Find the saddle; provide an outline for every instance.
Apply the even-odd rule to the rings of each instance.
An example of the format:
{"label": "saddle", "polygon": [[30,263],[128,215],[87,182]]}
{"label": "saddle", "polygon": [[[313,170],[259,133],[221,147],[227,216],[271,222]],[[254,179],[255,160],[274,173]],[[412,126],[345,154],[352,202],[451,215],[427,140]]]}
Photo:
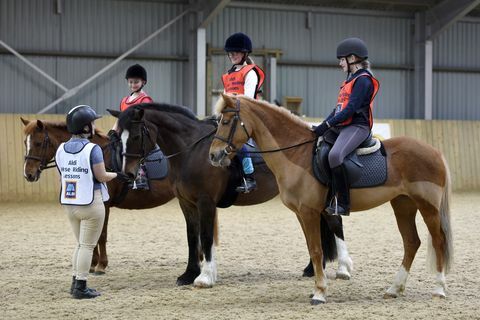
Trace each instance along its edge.
{"label": "saddle", "polygon": [[[387,164],[386,153],[382,142],[378,138],[373,138],[371,132],[369,137],[355,150],[346,157],[343,164],[347,170],[350,188],[362,188],[379,186],[384,184],[387,179]],[[330,186],[332,178],[328,159],[328,155],[334,143],[331,143],[319,138],[315,147],[313,157],[313,169],[315,177],[324,185]]]}

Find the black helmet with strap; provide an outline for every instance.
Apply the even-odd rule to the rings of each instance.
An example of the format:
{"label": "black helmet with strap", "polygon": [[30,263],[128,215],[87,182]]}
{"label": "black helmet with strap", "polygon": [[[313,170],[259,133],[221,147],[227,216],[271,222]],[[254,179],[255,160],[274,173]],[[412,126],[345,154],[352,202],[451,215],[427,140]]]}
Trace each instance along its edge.
{"label": "black helmet with strap", "polygon": [[78,134],[87,133],[85,130],[85,126],[90,126],[90,134],[92,131],[91,124],[95,119],[101,118],[90,106],[86,105],[78,105],[70,110],[67,115],[66,119],[67,125],[67,130],[72,134]]}
{"label": "black helmet with strap", "polygon": [[242,33],[236,33],[228,37],[225,43],[224,50],[227,52],[238,52],[251,53],[252,51],[252,44],[251,40],[246,34]]}
{"label": "black helmet with strap", "polygon": [[125,79],[134,78],[138,78],[144,80],[146,83],[147,79],[147,73],[145,69],[145,68],[138,64],[137,64],[130,66],[127,70],[125,77]]}
{"label": "black helmet with strap", "polygon": [[347,38],[339,43],[337,47],[337,57],[338,59],[347,57],[351,55],[354,55],[361,59],[362,61],[368,58],[368,50],[366,45],[364,41],[358,38]]}

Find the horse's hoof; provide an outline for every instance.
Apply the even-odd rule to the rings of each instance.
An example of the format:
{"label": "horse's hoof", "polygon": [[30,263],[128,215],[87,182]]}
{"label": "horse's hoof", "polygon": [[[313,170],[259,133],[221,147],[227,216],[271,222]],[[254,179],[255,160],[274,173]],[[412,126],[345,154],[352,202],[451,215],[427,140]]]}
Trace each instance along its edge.
{"label": "horse's hoof", "polygon": [[398,295],[393,293],[387,292],[385,292],[383,298],[386,299],[394,299],[398,297]]}
{"label": "horse's hoof", "polygon": [[195,279],[194,283],[194,287],[199,288],[212,288],[213,286],[213,281],[212,281],[205,276],[200,275],[200,276]]}
{"label": "horse's hoof", "polygon": [[194,280],[198,275],[188,273],[184,273],[184,274],[178,277],[176,282],[177,286],[183,286],[192,284],[194,281]]}
{"label": "horse's hoof", "polygon": [[337,272],[336,275],[336,279],[345,280],[350,280],[351,276],[349,273]]}
{"label": "horse's hoof", "polygon": [[93,273],[93,274],[98,276],[103,275],[105,275],[106,272],[102,270],[98,270]]}
{"label": "horse's hoof", "polygon": [[432,293],[432,298],[435,299],[446,299],[446,295],[442,294],[434,293],[433,295]]}
{"label": "horse's hoof", "polygon": [[310,304],[313,305],[325,304],[326,302],[327,301],[316,299],[311,299]]}
{"label": "horse's hoof", "polygon": [[304,270],[302,276],[305,277],[313,277],[314,275],[313,269],[312,271],[308,270]]}

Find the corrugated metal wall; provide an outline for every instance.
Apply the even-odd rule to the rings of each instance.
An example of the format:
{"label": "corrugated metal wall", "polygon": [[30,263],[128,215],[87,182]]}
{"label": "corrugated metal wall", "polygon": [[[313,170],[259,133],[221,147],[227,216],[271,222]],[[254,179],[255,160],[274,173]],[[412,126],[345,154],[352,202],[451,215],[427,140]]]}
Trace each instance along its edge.
{"label": "corrugated metal wall", "polygon": [[[56,14],[55,0],[1,0],[0,5],[0,39],[18,51],[36,52],[43,55],[30,55],[26,57],[69,89],[87,79],[118,56],[182,12],[184,8],[183,4],[153,2],[131,1],[108,1],[80,0],[62,1],[62,14]],[[75,96],[50,111],[62,113],[73,105],[81,103],[94,105],[102,114],[108,108],[118,108],[121,98],[129,93],[124,77],[125,70],[128,66],[138,62],[148,70],[148,83],[145,89],[155,100],[176,103],[184,103],[182,91],[188,44],[184,37],[180,36],[188,32],[184,29],[185,21],[180,21],[135,52],[135,55],[148,58],[139,60],[132,58],[123,61],[107,72],[82,90]],[[0,53],[0,80],[1,112],[33,113],[41,109],[64,93],[14,56]],[[59,51],[63,53],[73,53],[72,57],[54,56]],[[177,60],[159,60],[159,57],[177,57]],[[84,53],[93,57],[80,57]]]}
{"label": "corrugated metal wall", "polygon": [[[335,50],[338,42],[348,36],[361,36],[369,45],[374,72],[381,82],[381,89],[376,101],[375,114],[376,118],[412,118],[413,73],[409,68],[413,66],[413,18],[376,15],[358,15],[345,13],[305,12],[291,10],[240,8],[235,4],[224,9],[207,28],[207,42],[212,47],[222,47],[227,36],[235,32],[242,31],[250,35],[256,48],[281,49],[284,55],[278,60],[277,99],[281,101],[283,96],[300,96],[304,99],[302,112],[309,116],[322,117],[334,106],[338,87],[345,75],[336,66]],[[29,59],[69,88],[82,82],[123,52],[179,14],[186,8],[185,2],[89,0],[62,1],[62,14],[56,14],[55,0],[1,0],[0,5],[0,39],[20,51],[37,52],[43,55],[27,55]],[[146,89],[156,100],[189,105],[187,83],[193,75],[188,62],[189,51],[193,46],[189,15],[134,54],[144,58],[125,60],[84,89],[76,96],[51,111],[62,113],[75,103],[90,103],[103,112],[106,108],[117,107],[121,97],[129,93],[122,75],[128,66],[139,61],[149,72],[149,82]],[[434,72],[433,115],[435,119],[480,119],[480,91],[474,87],[480,80],[480,61],[476,55],[480,41],[480,22],[457,22],[434,40],[434,68],[443,68]],[[0,54],[0,112],[36,112],[60,96],[63,92],[10,54]],[[214,91],[222,89],[220,77],[229,66],[225,55],[212,56],[207,88]],[[49,52],[73,53],[72,57],[49,55]],[[263,57],[255,57],[257,62],[267,69]],[[92,57],[80,57],[74,53],[92,55]]]}

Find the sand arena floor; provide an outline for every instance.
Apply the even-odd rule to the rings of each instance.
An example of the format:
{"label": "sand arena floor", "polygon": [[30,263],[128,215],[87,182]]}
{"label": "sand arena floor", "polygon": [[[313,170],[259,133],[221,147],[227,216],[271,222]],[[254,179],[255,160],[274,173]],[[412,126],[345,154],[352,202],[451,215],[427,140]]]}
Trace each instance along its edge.
{"label": "sand arena floor", "polygon": [[[213,289],[195,289],[191,287],[175,287],[175,280],[186,268],[187,249],[184,220],[176,200],[160,208],[141,211],[112,209],[108,244],[110,263],[105,276],[90,276],[89,284],[103,293],[102,297],[87,301],[78,301],[71,299],[68,292],[70,283],[70,261],[74,240],[70,227],[61,207],[54,203],[3,203],[0,210],[0,319],[215,319],[480,319],[480,273],[479,266],[480,193],[465,193],[453,195],[452,215],[455,252],[454,270],[447,276],[448,290],[446,300],[432,299],[430,293],[434,285],[434,275],[427,272],[426,261],[427,232],[421,217],[417,215],[417,224],[422,244],[413,265],[404,296],[394,300],[383,300],[383,293],[390,284],[401,262],[403,252],[401,240],[392,210],[388,204],[366,212],[355,213],[344,220],[348,246],[356,267],[350,281],[330,280],[326,305],[310,307],[309,298],[314,280],[301,277],[301,272],[308,260],[306,245],[299,225],[293,213],[284,207],[278,199],[253,207],[236,207],[219,211],[220,233],[220,244],[217,248],[219,281]],[[328,264],[327,273],[332,276],[337,264]]]}

